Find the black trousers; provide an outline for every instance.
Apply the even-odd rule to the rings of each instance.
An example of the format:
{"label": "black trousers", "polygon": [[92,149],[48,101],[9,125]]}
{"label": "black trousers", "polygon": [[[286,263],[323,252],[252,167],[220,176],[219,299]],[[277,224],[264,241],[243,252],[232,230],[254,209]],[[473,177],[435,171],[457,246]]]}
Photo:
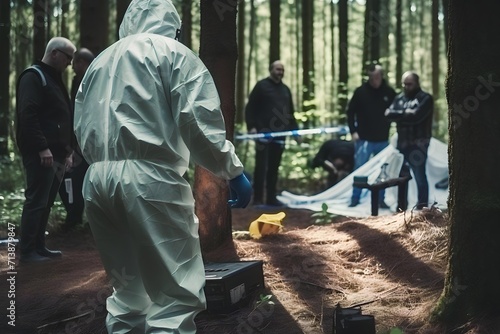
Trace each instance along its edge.
{"label": "black trousers", "polygon": [[282,155],[285,147],[284,140],[277,140],[266,143],[259,141],[256,142],[256,157],[254,174],[253,178],[254,198],[254,202],[263,202],[264,185],[266,189],[266,201],[270,201],[276,198],[276,187],[278,179],[278,171],[280,164]]}
{"label": "black trousers", "polygon": [[41,160],[38,153],[22,155],[26,176],[25,201],[21,218],[20,248],[21,254],[27,254],[37,249],[41,249],[45,247],[45,233],[51,208],[57,195],[60,183],[65,170],[65,158],[54,158],[54,162],[52,167],[45,167],[41,166]]}
{"label": "black trousers", "polygon": [[[73,167],[64,174],[63,180],[59,189],[59,195],[67,213],[65,223],[68,226],[74,226],[82,223],[84,208],[84,199],[82,193],[83,183],[86,172],[89,166],[87,162],[78,154],[74,152],[73,163]],[[69,194],[66,189],[65,182],[66,179],[71,179],[72,185],[72,192],[73,202],[69,204]]]}

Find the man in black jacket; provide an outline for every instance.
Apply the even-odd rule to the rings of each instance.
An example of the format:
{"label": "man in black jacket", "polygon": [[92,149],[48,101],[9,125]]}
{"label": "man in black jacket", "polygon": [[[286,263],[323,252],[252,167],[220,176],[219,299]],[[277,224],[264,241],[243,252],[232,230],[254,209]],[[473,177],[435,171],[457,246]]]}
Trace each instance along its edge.
{"label": "man in black jacket", "polygon": [[328,187],[331,187],[337,183],[353,171],[354,161],[354,145],[352,141],[347,141],[339,139],[332,139],[323,143],[314,158],[310,162],[310,167],[312,168],[321,167],[328,172]]}
{"label": "man in black jacket", "polygon": [[[75,149],[73,155],[73,164],[71,169],[67,170],[64,176],[64,180],[59,189],[59,194],[66,210],[66,218],[63,227],[64,230],[69,230],[83,223],[84,201],[82,193],[83,182],[85,174],[89,166],[83,157],[81,150],[76,143],[76,139],[74,139],[75,143]],[[76,95],[81,82],[86,71],[89,66],[94,59],[94,55],[88,48],[82,48],[75,52],[72,66],[75,73],[72,83],[71,90],[71,104],[74,106]],[[73,116],[71,123],[73,126]]]}
{"label": "man in black jacket", "polygon": [[398,132],[397,146],[398,150],[404,155],[405,161],[400,175],[410,175],[409,166],[413,172],[417,186],[418,196],[418,201],[415,208],[419,209],[428,206],[429,187],[426,172],[426,165],[428,149],[432,133],[433,105],[433,99],[431,95],[423,91],[420,87],[419,77],[415,72],[410,71],[403,73],[402,80],[404,91],[396,97],[385,113],[388,119],[397,123],[397,134]]}
{"label": "man in black jacket", "polygon": [[48,43],[42,60],[22,73],[18,79],[16,99],[17,112],[16,117],[16,139],[22,158],[26,176],[25,201],[21,220],[20,243],[20,262],[38,262],[61,256],[61,252],[48,250],[45,245],[45,231],[51,208],[58,191],[61,179],[66,167],[72,165],[72,153],[73,149],[71,116],[71,102],[66,88],[62,80],[62,74],[72,60],[76,48],[72,42],[62,37],[54,37]]}
{"label": "man in black jacket", "polygon": [[[249,97],[245,112],[247,127],[249,133],[264,133],[293,130],[297,130],[298,126],[294,114],[294,108],[290,90],[282,81],[284,74],[284,66],[281,61],[277,60],[270,65],[269,69],[270,75],[266,78],[259,81],[253,89]],[[253,177],[254,196],[253,205],[263,204],[264,184],[266,184],[266,205],[277,206],[283,205],[276,197],[276,187],[278,179],[278,171],[285,145],[285,137],[277,137],[269,139],[260,139],[256,141],[256,154],[255,169]],[[300,143],[301,138],[296,135],[295,140]]]}
{"label": "man in black jacket", "polygon": [[[367,162],[370,158],[378,153],[388,146],[388,142],[390,123],[384,116],[384,112],[393,100],[396,94],[394,90],[388,86],[383,78],[383,68],[379,65],[373,65],[368,68],[368,81],[364,83],[356,89],[349,103],[347,111],[348,123],[352,139],[355,144],[355,170]],[[359,204],[362,189],[354,187],[350,206],[353,207]],[[388,208],[384,201],[384,196],[385,192],[382,190],[379,196],[380,201],[379,206],[382,208]]]}

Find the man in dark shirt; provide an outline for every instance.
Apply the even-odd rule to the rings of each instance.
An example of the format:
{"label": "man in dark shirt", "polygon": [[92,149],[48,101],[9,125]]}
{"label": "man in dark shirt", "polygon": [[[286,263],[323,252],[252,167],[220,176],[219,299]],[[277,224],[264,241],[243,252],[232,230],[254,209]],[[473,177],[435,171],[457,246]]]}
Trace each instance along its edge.
{"label": "man in dark shirt", "polygon": [[[284,74],[284,67],[281,61],[277,60],[270,65],[269,69],[270,75],[266,78],[261,80],[256,84],[249,97],[245,112],[247,127],[249,133],[264,133],[293,130],[297,130],[298,126],[295,118],[292,97],[290,90],[282,81]],[[277,137],[270,139],[258,139],[256,142],[256,153],[255,168],[253,178],[254,195],[253,204],[258,205],[263,203],[264,195],[264,183],[266,186],[266,205],[281,206],[283,204],[276,199],[276,187],[278,179],[278,171],[285,145],[285,137]],[[300,137],[296,135],[295,140],[300,143]]]}
{"label": "man in dark shirt", "polygon": [[61,252],[48,250],[45,245],[45,231],[50,211],[59,188],[61,179],[66,167],[72,165],[72,153],[73,149],[71,115],[71,102],[66,88],[62,80],[62,73],[72,61],[73,55],[76,49],[72,42],[62,37],[54,37],[48,43],[42,60],[20,75],[17,86],[16,104],[17,108],[16,121],[16,140],[21,154],[26,176],[25,200],[21,220],[20,243],[20,262],[38,262],[61,256]]}
{"label": "man in dark shirt", "polygon": [[[73,164],[71,169],[67,170],[64,176],[64,180],[59,189],[59,194],[67,213],[63,229],[70,230],[76,226],[81,225],[83,221],[84,203],[82,192],[82,187],[85,174],[89,166],[83,157],[80,148],[75,144],[75,150],[73,156]],[[79,87],[85,73],[90,64],[94,59],[94,55],[88,48],[82,48],[75,52],[73,62],[73,68],[75,75],[73,78],[71,89],[71,98],[72,106],[74,106],[75,98]],[[73,125],[73,115],[71,123]]]}
{"label": "man in dark shirt", "polygon": [[404,155],[405,161],[401,173],[402,176],[409,175],[409,166],[413,172],[417,186],[418,196],[418,201],[415,208],[419,209],[428,206],[429,187],[426,172],[426,164],[429,144],[432,134],[433,104],[433,99],[431,95],[421,89],[418,75],[415,72],[410,71],[403,73],[402,80],[404,91],[396,97],[385,113],[388,119],[397,123],[397,149]]}
{"label": "man in dark shirt", "polygon": [[[383,78],[383,68],[379,65],[372,65],[368,70],[368,81],[356,89],[349,103],[347,111],[348,123],[352,137],[355,144],[355,164],[354,169],[357,169],[368,161],[372,155],[374,156],[388,146],[388,141],[390,124],[384,116],[384,112],[393,100],[396,94],[394,90],[388,86]],[[353,207],[359,204],[362,189],[354,187],[350,205],[348,206]],[[379,206],[382,208],[388,208],[384,201],[384,191],[382,190],[379,196],[380,201]]]}
{"label": "man in dark shirt", "polygon": [[353,142],[339,139],[332,139],[323,143],[316,155],[310,163],[310,167],[314,168],[319,167],[323,167],[328,173],[328,187],[333,186],[353,171],[354,163],[354,146]]}

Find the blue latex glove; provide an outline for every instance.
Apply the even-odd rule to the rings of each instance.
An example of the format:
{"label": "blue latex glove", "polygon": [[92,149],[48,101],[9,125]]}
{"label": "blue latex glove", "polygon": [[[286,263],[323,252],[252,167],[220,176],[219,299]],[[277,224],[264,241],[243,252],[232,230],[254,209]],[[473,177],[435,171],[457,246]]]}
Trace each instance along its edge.
{"label": "blue latex glove", "polygon": [[229,184],[231,192],[230,199],[227,203],[233,208],[245,208],[249,204],[252,194],[252,189],[251,185],[249,181],[243,173],[241,175],[229,181]]}

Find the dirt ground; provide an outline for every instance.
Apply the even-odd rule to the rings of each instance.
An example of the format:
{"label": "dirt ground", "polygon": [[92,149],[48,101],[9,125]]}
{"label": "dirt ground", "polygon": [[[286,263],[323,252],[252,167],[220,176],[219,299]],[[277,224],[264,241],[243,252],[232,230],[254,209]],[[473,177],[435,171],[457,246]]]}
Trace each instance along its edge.
{"label": "dirt ground", "polygon": [[[362,304],[362,313],[375,316],[377,333],[400,333],[394,328],[399,328],[405,333],[445,333],[451,330],[433,328],[426,324],[427,315],[439,296],[444,280],[446,241],[446,228],[443,214],[431,212],[410,215],[396,214],[389,216],[354,219],[347,217],[336,217],[331,225],[312,225],[311,211],[260,207],[233,210],[233,231],[248,231],[249,224],[263,213],[285,212],[284,227],[279,233],[256,240],[244,238],[245,233],[236,233],[233,244],[217,252],[204,256],[211,261],[233,260],[235,254],[241,260],[263,260],[265,289],[261,294],[269,298],[268,302],[255,294],[247,304],[228,314],[218,314],[206,311],[197,316],[198,333],[251,333],[288,334],[303,333],[310,334],[333,333],[333,309],[338,303],[343,307]],[[11,286],[7,280],[11,275],[6,273],[6,265],[2,265],[0,288],[2,296],[0,333],[69,333],[96,334],[105,333],[105,299],[112,291],[105,275],[89,229],[85,228],[64,234],[53,231],[48,235],[48,248],[63,250],[63,258],[41,265],[16,265],[15,284]],[[11,300],[15,301],[15,327],[7,325],[5,310]],[[0,258],[3,264],[7,264],[7,249],[2,245]],[[6,293],[15,289],[15,298],[5,298]]]}

